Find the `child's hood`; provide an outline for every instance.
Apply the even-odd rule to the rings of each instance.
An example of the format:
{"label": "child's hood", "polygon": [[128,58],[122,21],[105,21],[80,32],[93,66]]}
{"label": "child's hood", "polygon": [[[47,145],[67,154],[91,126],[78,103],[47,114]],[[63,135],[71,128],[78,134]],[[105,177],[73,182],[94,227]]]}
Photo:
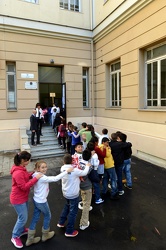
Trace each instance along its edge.
{"label": "child's hood", "polygon": [[26,168],[22,166],[19,166],[13,165],[10,171],[11,176],[14,172],[19,171],[26,171]]}

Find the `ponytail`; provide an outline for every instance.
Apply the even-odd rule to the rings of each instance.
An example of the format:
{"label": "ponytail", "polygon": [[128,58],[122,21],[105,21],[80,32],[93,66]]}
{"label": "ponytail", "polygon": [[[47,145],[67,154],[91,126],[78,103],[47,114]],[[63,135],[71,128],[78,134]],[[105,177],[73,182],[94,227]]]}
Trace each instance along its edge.
{"label": "ponytail", "polygon": [[20,165],[22,160],[29,161],[31,157],[31,154],[29,152],[25,151],[21,151],[21,152],[16,154],[14,158],[14,163],[17,167],[18,166]]}

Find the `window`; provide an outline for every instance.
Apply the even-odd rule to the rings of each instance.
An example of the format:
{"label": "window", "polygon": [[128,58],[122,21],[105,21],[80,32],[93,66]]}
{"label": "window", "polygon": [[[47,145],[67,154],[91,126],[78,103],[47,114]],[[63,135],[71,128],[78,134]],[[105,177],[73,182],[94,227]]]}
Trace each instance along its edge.
{"label": "window", "polygon": [[61,8],[77,12],[78,12],[82,11],[80,9],[80,0],[60,0],[59,4],[60,2],[60,8]]}
{"label": "window", "polygon": [[24,1],[33,3],[38,4],[38,0],[24,0]]}
{"label": "window", "polygon": [[121,68],[120,62],[116,62],[116,63],[110,65],[110,107],[120,107],[121,105],[121,75],[120,66]]}
{"label": "window", "polygon": [[16,109],[16,76],[15,63],[11,62],[7,62],[6,67],[7,71],[6,71],[7,87],[7,108],[10,109]]}
{"label": "window", "polygon": [[159,46],[146,51],[146,94],[146,106],[149,107],[154,107],[159,108],[165,106],[166,106],[166,44]]}
{"label": "window", "polygon": [[89,69],[87,68],[83,68],[83,74],[82,78],[83,86],[83,107],[87,107],[88,109],[89,105]]}

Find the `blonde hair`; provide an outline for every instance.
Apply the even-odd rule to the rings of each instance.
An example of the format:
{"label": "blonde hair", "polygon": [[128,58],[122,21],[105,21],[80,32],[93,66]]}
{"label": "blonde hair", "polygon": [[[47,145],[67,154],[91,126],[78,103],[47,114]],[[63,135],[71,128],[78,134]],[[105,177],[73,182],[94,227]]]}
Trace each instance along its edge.
{"label": "blonde hair", "polygon": [[38,171],[41,166],[43,163],[46,164],[47,167],[47,163],[45,161],[41,160],[37,162],[36,162],[34,170],[37,171]]}

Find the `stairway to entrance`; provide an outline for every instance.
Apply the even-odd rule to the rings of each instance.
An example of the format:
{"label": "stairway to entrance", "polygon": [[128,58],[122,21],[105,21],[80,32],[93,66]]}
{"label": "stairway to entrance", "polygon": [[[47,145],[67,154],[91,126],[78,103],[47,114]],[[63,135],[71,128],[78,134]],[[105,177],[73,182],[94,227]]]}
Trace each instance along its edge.
{"label": "stairway to entrance", "polygon": [[45,125],[44,127],[43,125],[42,132],[43,136],[40,137],[40,142],[43,144],[35,146],[31,146],[31,131],[27,131],[28,138],[28,142],[30,146],[31,160],[40,159],[52,157],[59,157],[64,155],[65,154],[64,150],[59,147],[58,142],[58,141],[54,132],[54,131],[51,126],[49,126]]}

